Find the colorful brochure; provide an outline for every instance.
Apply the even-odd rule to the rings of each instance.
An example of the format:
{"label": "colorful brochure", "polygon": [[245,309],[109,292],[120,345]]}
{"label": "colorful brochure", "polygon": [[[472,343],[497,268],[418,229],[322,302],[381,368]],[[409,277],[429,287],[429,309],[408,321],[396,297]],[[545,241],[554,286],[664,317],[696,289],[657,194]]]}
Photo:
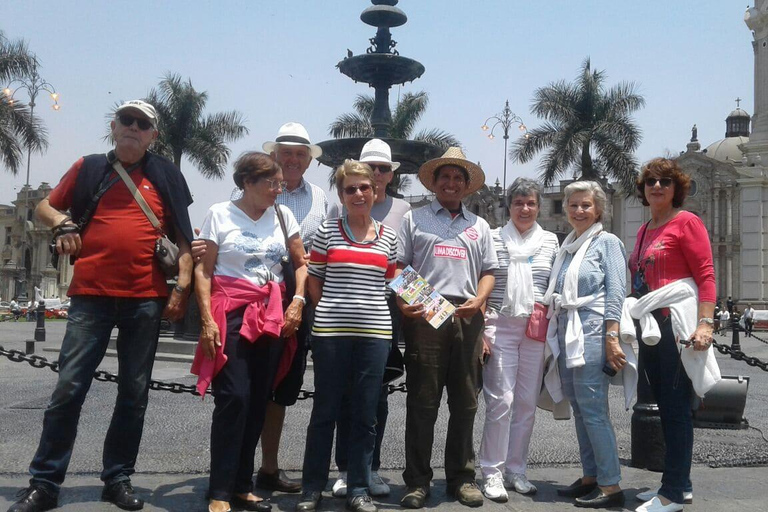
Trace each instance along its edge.
{"label": "colorful brochure", "polygon": [[424,304],[425,308],[424,318],[436,329],[445,322],[454,312],[456,308],[440,294],[421,276],[411,267],[411,266],[407,266],[398,277],[389,284],[390,288],[409,305],[418,304]]}

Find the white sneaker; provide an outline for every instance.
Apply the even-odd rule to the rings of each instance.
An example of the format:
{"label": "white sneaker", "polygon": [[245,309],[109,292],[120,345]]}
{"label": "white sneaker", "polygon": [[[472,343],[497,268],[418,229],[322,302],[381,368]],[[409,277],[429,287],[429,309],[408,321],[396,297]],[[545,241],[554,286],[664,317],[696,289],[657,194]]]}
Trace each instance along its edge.
{"label": "white sneaker", "polygon": [[332,495],[335,497],[346,497],[347,491],[347,474],[345,471],[341,471],[338,478],[335,482],[332,488]]}
{"label": "white sneaker", "polygon": [[491,475],[485,479],[482,489],[483,495],[490,500],[500,503],[504,503],[508,501],[508,494],[504,486],[503,478],[497,473]]}
{"label": "white sneaker", "polygon": [[525,495],[531,495],[536,493],[537,489],[535,485],[529,482],[525,474],[518,473],[507,474],[506,481],[506,487],[511,489],[518,493]]}
{"label": "white sneaker", "polygon": [[[637,494],[636,497],[637,501],[646,502],[651,500],[658,495],[658,490],[649,490]],[[683,494],[685,504],[693,504],[693,493],[685,491]]]}
{"label": "white sneaker", "polygon": [[376,470],[371,472],[369,485],[368,489],[370,496],[378,497],[383,496],[387,496],[390,492],[390,488],[388,484],[384,482]]}
{"label": "white sneaker", "polygon": [[679,504],[673,502],[667,505],[663,505],[657,495],[649,501],[641,505],[635,509],[635,512],[678,512],[683,511],[684,507],[683,504]]}

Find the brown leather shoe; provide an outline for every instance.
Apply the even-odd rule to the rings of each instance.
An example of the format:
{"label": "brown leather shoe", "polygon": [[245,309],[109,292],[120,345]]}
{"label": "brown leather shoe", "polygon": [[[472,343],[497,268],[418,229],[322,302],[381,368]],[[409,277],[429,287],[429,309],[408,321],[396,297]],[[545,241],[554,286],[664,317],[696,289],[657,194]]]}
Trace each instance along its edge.
{"label": "brown leather shoe", "polygon": [[452,493],[461,504],[470,507],[479,507],[483,505],[484,500],[483,495],[475,481],[471,482],[463,483],[454,488]]}
{"label": "brown leather shoe", "polygon": [[405,495],[401,500],[401,506],[405,508],[414,509],[419,509],[425,507],[425,502],[430,493],[429,487],[414,486],[412,487],[408,487]]}
{"label": "brown leather shoe", "polygon": [[284,471],[279,469],[274,473],[268,473],[260,469],[257,474],[255,484],[258,488],[270,491],[276,491],[288,493],[299,493],[301,490],[301,483],[292,480],[287,477]]}

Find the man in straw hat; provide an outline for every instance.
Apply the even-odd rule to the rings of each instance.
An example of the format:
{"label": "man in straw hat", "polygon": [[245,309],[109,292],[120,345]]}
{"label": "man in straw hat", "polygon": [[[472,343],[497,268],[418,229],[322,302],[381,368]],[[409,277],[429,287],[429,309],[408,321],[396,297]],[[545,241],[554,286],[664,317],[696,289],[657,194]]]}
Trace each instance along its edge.
{"label": "man in straw hat", "polygon": [[[45,414],[39,446],[29,468],[31,475],[30,484],[8,512],[39,512],[57,507],[60,488],[65,478],[75,442],[82,408],[96,370],[104,356],[114,327],[118,328],[117,351],[120,375],[114,409],[104,443],[101,499],[126,510],[140,510],[144,504],[131,485],[143,430],[150,382],[162,317],[175,321],[184,315],[189,294],[193,263],[188,249],[193,236],[187,209],[192,199],[184,177],[172,161],[147,151],[158,135],[158,119],[155,107],[141,100],[123,102],[116,110],[110,125],[115,148],[107,154],[94,154],[80,158],[36,209],[38,220],[52,229],[57,253],[77,258],[68,292],[72,301],[59,357],[58,380]],[[154,253],[158,232],[135,198],[130,183],[161,221],[159,225],[179,246],[179,273],[175,287],[169,291],[164,274]]]}
{"label": "man in straw hat", "polygon": [[401,268],[410,265],[440,293],[457,307],[453,318],[435,329],[424,318],[424,305],[409,306],[398,298],[398,303],[405,317],[403,330],[406,346],[407,415],[406,420],[406,464],[403,476],[408,489],[400,504],[407,508],[423,508],[432,478],[431,459],[434,430],[443,389],[447,389],[450,414],[446,442],[445,467],[447,491],[466,506],[474,507],[483,505],[483,496],[476,483],[473,443],[473,427],[481,381],[482,335],[484,323],[481,308],[491,293],[494,283],[493,271],[498,265],[489,226],[486,221],[467,210],[462,204],[462,199],[480,189],[486,180],[482,169],[465,158],[460,148],[448,148],[442,157],[428,161],[420,168],[418,176],[423,185],[436,195],[431,204],[405,214],[399,234],[400,246],[397,265]]}
{"label": "man in straw hat", "polygon": [[[396,231],[400,228],[404,215],[411,209],[410,204],[403,200],[387,195],[387,187],[393,180],[395,172],[401,163],[392,161],[390,146],[382,140],[374,138],[367,142],[362,149],[359,161],[367,164],[372,168],[376,187],[376,194],[371,212],[371,217]],[[346,476],[350,427],[350,414],[348,400],[344,400],[337,423],[335,460],[340,473],[332,488],[332,492],[335,497],[346,497],[347,485]],[[376,440],[371,467],[371,475],[369,485],[370,496],[384,496],[389,494],[390,488],[379,475],[381,446],[388,416],[388,393],[385,387],[381,392],[377,413]],[[401,334],[402,315],[395,304],[394,297],[390,296],[388,300],[393,323],[393,336],[391,357],[400,356],[397,344]],[[347,213],[343,207],[339,213],[339,206],[335,204],[329,210],[329,218],[334,218]],[[389,375],[385,372],[385,380]]]}

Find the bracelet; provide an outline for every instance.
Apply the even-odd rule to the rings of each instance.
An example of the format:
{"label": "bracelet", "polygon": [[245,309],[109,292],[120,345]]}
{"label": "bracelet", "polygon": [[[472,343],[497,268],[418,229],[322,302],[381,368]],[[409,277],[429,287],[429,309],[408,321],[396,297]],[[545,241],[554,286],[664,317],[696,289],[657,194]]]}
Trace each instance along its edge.
{"label": "bracelet", "polygon": [[51,232],[54,233],[58,230],[64,227],[66,223],[71,222],[73,220],[69,217],[67,217],[55,226],[51,228]]}
{"label": "bracelet", "polygon": [[177,284],[175,285],[174,286],[174,290],[180,294],[183,294],[186,290],[186,288]]}
{"label": "bracelet", "polygon": [[606,333],[606,337],[615,338],[619,338],[619,334],[617,331],[611,330],[613,331],[609,331]]}
{"label": "bracelet", "polygon": [[714,322],[713,318],[706,317],[702,317],[704,318],[699,319],[698,324],[706,324],[710,326],[714,326]]}
{"label": "bracelet", "polygon": [[305,306],[307,302],[306,299],[306,298],[300,295],[294,295],[293,298],[294,300],[297,299],[301,301]]}

